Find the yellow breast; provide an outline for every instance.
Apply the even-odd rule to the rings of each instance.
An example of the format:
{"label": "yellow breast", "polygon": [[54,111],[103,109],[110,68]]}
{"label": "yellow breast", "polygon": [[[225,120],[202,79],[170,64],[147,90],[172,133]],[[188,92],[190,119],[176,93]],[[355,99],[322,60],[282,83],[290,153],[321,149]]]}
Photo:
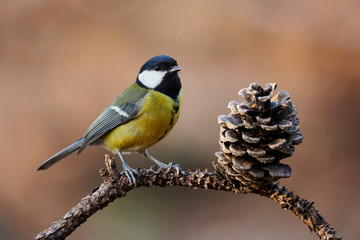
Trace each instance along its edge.
{"label": "yellow breast", "polygon": [[143,105],[137,117],[123,125],[117,127],[108,133],[103,139],[103,143],[105,147],[114,152],[114,151],[119,150],[124,152],[139,151],[144,150],[162,139],[168,134],[178,120],[181,104],[182,95],[180,91],[178,101],[173,101],[170,97],[153,90],[149,90],[149,93],[144,97]]}

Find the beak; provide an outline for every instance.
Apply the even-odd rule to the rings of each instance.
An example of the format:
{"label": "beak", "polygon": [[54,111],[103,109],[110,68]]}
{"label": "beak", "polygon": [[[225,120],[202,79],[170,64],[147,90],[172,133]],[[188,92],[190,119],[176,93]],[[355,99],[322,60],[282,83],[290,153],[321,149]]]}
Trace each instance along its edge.
{"label": "beak", "polygon": [[171,70],[170,68],[170,72],[177,72],[181,70],[182,69],[178,66],[174,66]]}

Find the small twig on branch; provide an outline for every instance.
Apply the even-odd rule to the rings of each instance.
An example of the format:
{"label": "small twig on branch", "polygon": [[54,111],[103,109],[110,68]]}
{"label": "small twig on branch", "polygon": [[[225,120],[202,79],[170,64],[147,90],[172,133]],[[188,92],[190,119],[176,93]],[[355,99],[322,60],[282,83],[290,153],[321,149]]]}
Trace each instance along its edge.
{"label": "small twig on branch", "polygon": [[[178,176],[173,169],[167,169],[154,167],[149,169],[142,169],[138,171],[137,180],[137,187],[147,187],[158,186],[162,187],[171,186],[176,186],[189,187],[195,189],[199,188],[225,191],[237,193],[254,193],[271,199],[279,203],[282,208],[290,210],[304,222],[308,226],[310,230],[316,233],[320,239],[342,239],[336,235],[336,231],[329,225],[313,206],[313,203],[301,198],[292,192],[288,191],[285,187],[281,187],[277,184],[270,184],[262,187],[246,186],[236,183],[232,183],[215,172],[204,171],[196,170],[195,172],[182,170]],[[36,240],[55,239],[64,239],[96,212],[102,209],[118,198],[124,197],[134,186],[130,186],[127,178],[124,173],[119,173],[114,160],[105,154],[105,159],[106,169],[101,169],[100,173],[104,180],[102,184],[90,194],[84,198],[64,216],[60,220],[56,221],[47,229],[38,234],[34,239]]]}

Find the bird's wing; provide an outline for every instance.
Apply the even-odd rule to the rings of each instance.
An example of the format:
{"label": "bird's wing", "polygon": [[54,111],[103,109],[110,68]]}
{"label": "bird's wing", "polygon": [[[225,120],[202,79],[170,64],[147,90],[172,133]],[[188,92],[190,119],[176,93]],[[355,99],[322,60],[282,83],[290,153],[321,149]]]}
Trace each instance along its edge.
{"label": "bird's wing", "polygon": [[[108,106],[92,124],[85,133],[84,138],[84,142],[78,152],[80,153],[86,146],[94,142],[106,134],[106,133],[120,125],[124,124],[135,118],[138,114],[140,109],[143,98],[146,95],[147,91],[135,91],[135,95],[134,93],[130,95],[126,94],[121,94],[112,104]],[[126,93],[131,87],[135,88],[132,86],[123,92]],[[122,96],[128,96],[126,99]]]}

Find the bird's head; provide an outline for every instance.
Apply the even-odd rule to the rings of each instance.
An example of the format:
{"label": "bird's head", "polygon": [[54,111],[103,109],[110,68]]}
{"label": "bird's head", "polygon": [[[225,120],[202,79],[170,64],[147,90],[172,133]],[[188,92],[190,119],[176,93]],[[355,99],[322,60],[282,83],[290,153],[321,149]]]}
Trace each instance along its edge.
{"label": "bird's head", "polygon": [[162,93],[174,99],[176,99],[181,89],[181,84],[178,72],[182,69],[177,65],[177,61],[168,56],[164,55],[160,55],[154,57],[149,60],[142,66],[140,70],[136,81],[138,85],[145,88],[154,90]]}

